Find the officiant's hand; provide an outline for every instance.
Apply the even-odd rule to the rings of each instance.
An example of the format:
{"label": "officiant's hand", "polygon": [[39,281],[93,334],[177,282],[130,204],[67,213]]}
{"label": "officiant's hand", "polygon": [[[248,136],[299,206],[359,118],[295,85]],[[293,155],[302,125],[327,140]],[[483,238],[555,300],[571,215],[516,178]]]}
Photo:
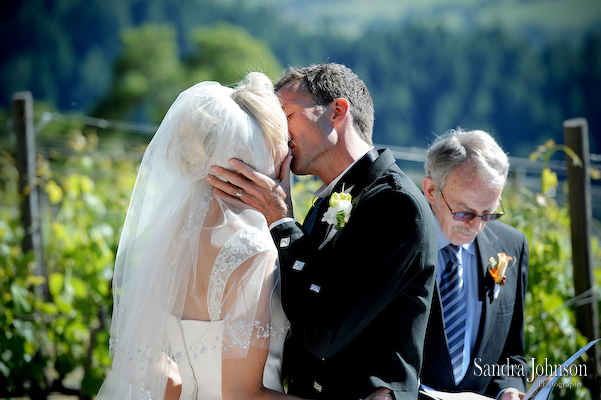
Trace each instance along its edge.
{"label": "officiant's hand", "polygon": [[499,400],[522,400],[525,398],[525,394],[514,388],[507,388],[502,394],[499,398]]}
{"label": "officiant's hand", "polygon": [[231,159],[229,164],[237,173],[218,166],[211,166],[211,175],[207,176],[206,181],[214,187],[214,193],[221,197],[233,197],[262,212],[267,220],[268,225],[280,219],[293,216],[292,200],[290,194],[290,165],[293,157],[289,154],[284,160],[278,175],[279,182],[257,171],[238,159]]}
{"label": "officiant's hand", "polygon": [[376,391],[366,398],[363,400],[394,400],[394,396],[393,395],[389,389],[381,388]]}

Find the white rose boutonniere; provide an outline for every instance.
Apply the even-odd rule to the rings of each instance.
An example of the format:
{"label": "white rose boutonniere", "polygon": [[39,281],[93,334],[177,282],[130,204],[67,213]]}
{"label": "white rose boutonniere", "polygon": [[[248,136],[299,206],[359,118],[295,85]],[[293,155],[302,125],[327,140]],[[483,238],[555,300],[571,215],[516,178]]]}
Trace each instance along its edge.
{"label": "white rose boutonniere", "polygon": [[349,219],[352,208],[352,198],[350,194],[342,192],[334,192],[329,199],[329,207],[322,218],[322,221],[334,226],[334,229],[340,230],[345,226]]}
{"label": "white rose boutonniere", "polygon": [[351,194],[344,192],[335,192],[330,196],[329,203],[329,207],[324,214],[321,221],[331,225],[330,229],[323,243],[318,247],[320,249],[333,238],[338,231],[342,230],[349,220],[351,212],[353,206],[352,202],[352,198]]}

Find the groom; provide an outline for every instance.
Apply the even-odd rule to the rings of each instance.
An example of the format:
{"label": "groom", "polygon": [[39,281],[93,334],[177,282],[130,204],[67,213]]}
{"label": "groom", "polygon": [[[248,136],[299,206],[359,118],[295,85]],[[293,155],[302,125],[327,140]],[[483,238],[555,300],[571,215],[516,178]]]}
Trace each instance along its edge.
{"label": "groom", "polygon": [[[290,394],[313,399],[362,399],[379,389],[392,392],[395,399],[417,399],[418,377],[422,362],[424,340],[435,280],[436,244],[433,216],[421,192],[399,168],[389,150],[378,151],[372,146],[373,106],[368,89],[352,70],[339,64],[328,63],[299,68],[289,68],[275,86],[289,122],[291,155],[282,167],[280,184],[236,160],[232,160],[231,166],[247,178],[217,167],[211,171],[234,185],[226,183],[213,177],[206,178],[220,196],[237,195],[244,202],[262,211],[268,220],[280,256],[283,304],[292,327],[284,349],[283,374]],[[316,194],[318,199],[301,226],[293,217],[290,195],[290,169],[297,175],[313,174],[324,183]],[[344,214],[335,219],[336,198]]]}

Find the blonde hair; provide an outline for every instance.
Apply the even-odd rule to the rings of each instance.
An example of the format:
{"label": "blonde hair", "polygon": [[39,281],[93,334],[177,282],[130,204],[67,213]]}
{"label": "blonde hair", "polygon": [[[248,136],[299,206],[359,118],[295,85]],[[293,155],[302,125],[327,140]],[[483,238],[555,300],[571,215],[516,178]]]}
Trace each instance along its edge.
{"label": "blonde hair", "polygon": [[264,173],[272,170],[277,148],[288,141],[287,119],[273,90],[273,84],[267,76],[258,72],[251,72],[233,88],[223,86],[216,82],[202,82],[183,92],[169,111],[164,121],[173,121],[176,135],[167,152],[174,152],[173,162],[179,165],[184,176],[193,173],[201,177],[207,174],[210,165],[218,165],[227,168],[229,159],[235,157]]}
{"label": "blonde hair", "polygon": [[274,157],[277,144],[288,141],[287,119],[282,109],[278,98],[274,92],[274,86],[270,79],[262,73],[258,72],[251,72],[242,80],[237,84],[231,98],[246,112],[256,121],[264,135],[268,146],[271,150]]}

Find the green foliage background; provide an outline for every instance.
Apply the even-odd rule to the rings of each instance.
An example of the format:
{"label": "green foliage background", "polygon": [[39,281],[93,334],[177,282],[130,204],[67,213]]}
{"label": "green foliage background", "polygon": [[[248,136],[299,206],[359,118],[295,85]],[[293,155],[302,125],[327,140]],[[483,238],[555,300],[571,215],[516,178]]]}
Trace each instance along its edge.
{"label": "green foliage background", "polygon": [[281,72],[281,66],[269,47],[263,42],[256,39],[243,29],[228,23],[222,22],[207,26],[201,26],[192,30],[189,36],[195,50],[182,59],[179,58],[180,47],[176,39],[176,30],[170,24],[144,24],[138,27],[125,29],[122,35],[123,48],[116,60],[112,83],[109,90],[100,100],[92,114],[106,118],[145,121],[159,123],[167,110],[179,93],[194,84],[202,81],[211,80],[227,85],[234,84],[250,71],[260,71],[274,79]]}
{"label": "green foliage background", "polygon": [[[561,135],[561,121],[574,116],[585,116],[593,133],[601,128],[601,97],[601,36],[593,31],[581,44],[554,42],[535,48],[500,26],[459,34],[434,26],[381,24],[372,26],[352,38],[324,25],[310,32],[276,17],[272,10],[251,7],[244,1],[215,2],[211,0],[87,1],[84,8],[76,2],[25,1],[7,4],[0,16],[0,33],[17,39],[1,43],[0,80],[3,100],[14,91],[25,89],[34,91],[38,134],[38,184],[43,205],[44,259],[49,277],[36,277],[34,255],[21,252],[24,230],[19,218],[17,176],[11,150],[14,146],[8,112],[0,112],[0,331],[0,397],[25,395],[42,398],[53,391],[90,399],[95,395],[109,366],[108,341],[112,300],[110,282],[118,240],[141,156],[149,138],[114,130],[86,128],[82,123],[58,120],[56,110],[77,112],[68,115],[78,122],[88,111],[96,117],[158,123],[178,93],[199,80],[215,80],[230,85],[250,70],[258,69],[276,79],[282,66],[327,61],[341,62],[352,67],[365,80],[374,98],[376,117],[374,140],[378,143],[425,146],[438,133],[458,125],[490,130],[512,155],[528,154],[536,144]],[[503,221],[525,232],[530,244],[530,271],[525,316],[527,357],[559,363],[586,343],[575,327],[568,209],[544,193],[554,173],[545,169],[540,193],[509,184],[503,196],[508,214]],[[317,181],[296,176],[293,192],[296,215],[300,220],[309,209]],[[556,390],[556,399],[589,399],[591,394],[583,387]],[[597,266],[601,256],[597,237],[592,244]],[[599,145],[593,134],[591,146]]]}
{"label": "green foliage background", "polygon": [[[532,192],[518,185],[507,184],[503,197],[509,205],[506,209],[508,213],[503,222],[510,224],[525,233],[529,246],[529,273],[524,316],[526,360],[535,359],[535,364],[545,365],[545,361],[552,365],[560,364],[589,341],[577,330],[574,309],[574,292],[569,209],[567,205],[562,206],[553,198],[544,193],[555,193],[558,182],[556,173],[543,166],[540,192]],[[559,380],[564,384],[554,390],[554,399],[591,399],[591,394],[583,385],[580,377],[564,377]],[[598,236],[594,236],[591,243],[594,265],[599,265],[601,254]],[[546,145],[540,146],[530,159],[541,157],[552,150],[553,142],[549,141]],[[597,268],[596,273],[596,288],[601,282],[601,277]],[[588,360],[585,353],[580,361]]]}
{"label": "green foliage background", "polygon": [[[410,2],[386,0],[372,2],[308,1],[292,18],[284,13],[284,2],[261,0],[107,0],[63,1],[27,0],[5,3],[0,14],[0,34],[7,39],[0,42],[0,108],[8,108],[11,94],[19,90],[31,90],[36,101],[49,101],[62,111],[76,111],[104,118],[123,118],[140,122],[159,122],[165,107],[181,90],[208,75],[192,72],[199,63],[214,70],[213,79],[229,84],[244,74],[242,69],[262,66],[273,79],[280,72],[270,67],[274,58],[280,66],[301,65],[326,61],[343,63],[354,69],[369,87],[376,107],[374,142],[379,144],[426,147],[436,135],[456,126],[489,130],[512,155],[526,157],[535,144],[551,139],[561,142],[561,123],[568,118],[585,117],[593,133],[601,129],[601,31],[574,24],[566,36],[552,34],[567,26],[573,9],[586,8],[585,0],[542,0],[491,2],[484,0],[453,1],[453,6],[437,1]],[[400,20],[404,2],[425,8],[439,2],[436,14]],[[231,45],[253,54],[250,64],[233,57],[231,63],[221,64],[214,58],[228,56]],[[479,25],[470,20],[479,10],[491,12],[489,4],[495,4],[497,16]],[[344,14],[365,15],[362,25],[344,22]],[[464,14],[458,28],[450,27],[447,19],[457,11]],[[591,135],[591,152],[601,153],[599,135]],[[385,19],[368,19],[377,8],[389,10]],[[161,29],[150,28],[131,37],[131,30],[150,24]],[[260,44],[247,41],[244,35],[256,38]],[[311,20],[311,26],[301,25],[298,20]],[[125,91],[136,100],[121,98]],[[213,32],[202,38],[205,27]],[[266,56],[263,48],[267,46],[272,54]],[[320,14],[308,14],[316,8]],[[598,6],[589,13],[598,13]]]}
{"label": "green foliage background", "polygon": [[[16,169],[11,155],[3,151],[0,158],[0,197],[4,200],[0,212],[0,262],[5,267],[0,270],[0,327],[0,396],[45,395],[52,392],[74,394],[83,399],[93,398],[109,367],[108,344],[112,299],[110,284],[118,240],[144,146],[133,145],[128,151],[119,150],[107,139],[99,140],[95,131],[66,128],[68,153],[61,154],[52,152],[46,157],[39,156],[37,163],[40,194],[48,202],[44,219],[45,260],[48,270],[48,280],[35,275],[33,255],[21,253],[21,243],[24,233],[19,219]],[[587,340],[576,330],[573,308],[570,302],[574,295],[572,279],[568,209],[542,193],[533,193],[519,186],[509,184],[504,195],[507,214],[505,221],[525,232],[530,245],[530,270],[525,315],[526,357],[558,364],[585,344]],[[296,213],[301,220],[310,206],[318,181],[304,177],[296,177],[293,192]],[[582,387],[556,389],[556,399],[590,399],[589,391]],[[593,247],[596,260],[601,259],[598,238],[594,238]],[[39,289],[47,284],[50,295],[45,299]],[[101,147],[102,140],[110,143]]]}
{"label": "green foliage background", "polygon": [[[96,149],[97,137],[93,133],[83,136],[80,130],[69,132],[69,154],[51,154],[52,162],[39,155],[37,162],[40,192],[47,205],[43,226],[45,261],[48,273],[48,279],[34,275],[34,261],[31,253],[23,254],[21,247],[24,232],[19,215],[17,183],[17,172],[11,155],[2,151],[0,168],[0,195],[3,200],[0,223],[0,286],[2,294],[0,305],[1,334],[0,339],[0,396],[30,395],[34,397],[53,391],[80,395],[84,399],[94,395],[104,377],[104,369],[109,363],[107,348],[112,299],[110,284],[119,233],[133,186],[141,153],[102,153]],[[45,297],[39,289],[46,284],[49,290],[49,297]],[[75,380],[75,388],[67,384]]]}

